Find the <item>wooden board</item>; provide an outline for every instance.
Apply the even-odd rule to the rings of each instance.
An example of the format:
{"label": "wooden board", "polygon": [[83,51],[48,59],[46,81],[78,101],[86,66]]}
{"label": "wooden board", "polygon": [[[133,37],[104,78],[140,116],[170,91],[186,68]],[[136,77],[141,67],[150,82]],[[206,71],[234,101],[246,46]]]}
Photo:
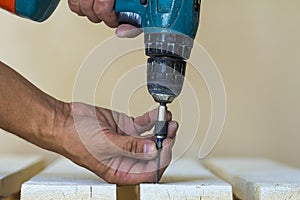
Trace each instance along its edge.
{"label": "wooden board", "polygon": [[49,200],[53,199],[70,200],[82,199],[85,200],[116,200],[116,185],[107,183],[91,172],[83,168],[76,165],[70,161],[64,158],[60,158],[44,170],[44,171],[23,184],[21,192],[21,200]]}
{"label": "wooden board", "polygon": [[21,184],[26,181],[39,172],[44,168],[44,164],[42,159],[40,156],[28,155],[0,155],[0,199],[11,195],[19,192],[21,187]]}
{"label": "wooden board", "polygon": [[174,163],[172,163],[166,171],[160,183],[158,184],[140,184],[140,200],[154,200],[158,199],[169,200],[179,200],[183,199],[192,200],[209,200],[213,199],[232,200],[232,187],[228,184],[222,180],[218,178],[208,170],[203,167],[198,160],[181,159],[183,160],[178,160]]}
{"label": "wooden board", "polygon": [[216,159],[211,159],[205,162],[206,166],[223,179],[232,184],[234,195],[240,199],[251,200],[283,200],[287,199],[292,200],[300,200],[300,170],[286,166],[282,164],[267,159],[251,158],[214,158]]}

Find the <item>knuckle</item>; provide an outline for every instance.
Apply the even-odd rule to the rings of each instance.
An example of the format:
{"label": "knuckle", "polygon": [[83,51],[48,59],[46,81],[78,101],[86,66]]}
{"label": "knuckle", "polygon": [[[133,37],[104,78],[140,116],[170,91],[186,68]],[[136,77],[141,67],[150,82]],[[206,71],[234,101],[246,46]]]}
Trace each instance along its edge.
{"label": "knuckle", "polygon": [[101,21],[101,20],[95,17],[92,17],[88,16],[88,18],[91,22],[96,23],[102,22]]}
{"label": "knuckle", "polygon": [[92,4],[93,2],[89,0],[81,0],[80,3],[80,8],[83,10],[87,10],[92,8]]}
{"label": "knuckle", "polygon": [[138,141],[137,140],[133,140],[131,152],[132,152],[132,154],[138,153]]}
{"label": "knuckle", "polygon": [[94,5],[93,9],[96,15],[98,16],[102,16],[103,14],[104,12],[105,14],[105,8],[102,4],[104,3],[101,3]]}
{"label": "knuckle", "polygon": [[128,152],[130,152],[131,146],[131,140],[127,140],[123,145],[123,149]]}
{"label": "knuckle", "polygon": [[77,2],[76,0],[68,0],[68,5],[71,6],[76,6]]}
{"label": "knuckle", "polygon": [[70,10],[75,13],[79,14],[79,13],[78,9],[72,6],[69,6]]}
{"label": "knuckle", "polygon": [[113,8],[113,4],[112,1],[105,0],[103,1],[96,1],[96,2],[93,7],[95,14],[100,15],[100,16],[107,15],[107,14],[109,11],[112,6]]}
{"label": "knuckle", "polygon": [[137,153],[138,149],[138,141],[133,139],[128,140],[127,143],[126,141],[124,145],[125,145],[124,149],[130,154],[132,155],[136,153]]}
{"label": "knuckle", "polygon": [[74,12],[78,14],[79,12],[79,10],[77,6],[73,4],[69,3],[69,9]]}

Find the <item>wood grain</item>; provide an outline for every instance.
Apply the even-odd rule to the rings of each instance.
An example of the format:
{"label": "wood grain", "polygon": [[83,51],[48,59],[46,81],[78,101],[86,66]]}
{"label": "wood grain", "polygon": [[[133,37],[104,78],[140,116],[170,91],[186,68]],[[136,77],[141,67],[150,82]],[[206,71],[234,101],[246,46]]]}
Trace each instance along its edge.
{"label": "wood grain", "polygon": [[23,184],[21,192],[21,200],[49,200],[53,199],[70,200],[82,199],[85,200],[116,200],[116,184],[109,184],[91,172],[83,168],[76,165],[70,161],[64,158],[60,158],[44,170],[44,171]]}
{"label": "wood grain", "polygon": [[232,184],[234,194],[238,199],[253,200],[283,200],[287,199],[292,200],[300,200],[300,169],[292,168],[270,160],[258,158],[214,158],[216,159],[211,159],[205,162],[206,166],[223,179]]}
{"label": "wood grain", "polygon": [[158,184],[140,184],[140,200],[153,200],[157,199],[172,200],[179,200],[183,199],[194,200],[210,200],[214,199],[231,200],[232,198],[232,190],[231,185],[228,184],[203,167],[199,161],[190,159],[181,159],[173,163],[166,171],[160,183]]}

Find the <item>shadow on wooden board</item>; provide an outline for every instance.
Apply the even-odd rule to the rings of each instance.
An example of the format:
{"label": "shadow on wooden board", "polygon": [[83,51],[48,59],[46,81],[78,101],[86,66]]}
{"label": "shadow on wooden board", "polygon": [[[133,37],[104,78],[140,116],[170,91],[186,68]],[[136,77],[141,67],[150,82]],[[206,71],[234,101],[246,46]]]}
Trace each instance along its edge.
{"label": "shadow on wooden board", "polygon": [[8,197],[13,196],[21,190],[21,186],[24,182],[28,180],[44,169],[46,166],[44,159],[40,156],[36,155],[8,155],[0,155],[0,186],[1,184],[0,191],[0,199],[4,199]]}
{"label": "shadow on wooden board", "polygon": [[[3,199],[4,200],[20,200],[20,193],[16,193],[16,194],[10,196]],[[0,199],[1,199],[1,198],[0,197]]]}
{"label": "shadow on wooden board", "polygon": [[140,192],[139,185],[134,185],[132,186],[117,186],[117,200],[129,200],[127,199],[134,200],[140,200]]}

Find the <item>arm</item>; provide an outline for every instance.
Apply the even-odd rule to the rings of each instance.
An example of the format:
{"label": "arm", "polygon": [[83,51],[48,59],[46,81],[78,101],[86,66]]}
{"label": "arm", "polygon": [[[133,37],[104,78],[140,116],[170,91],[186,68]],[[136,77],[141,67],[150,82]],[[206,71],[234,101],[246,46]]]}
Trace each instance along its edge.
{"label": "arm", "polygon": [[[0,61],[0,128],[12,133],[34,144],[53,151],[54,149],[58,150],[61,140],[59,140],[58,136],[53,134],[53,120],[55,116],[55,111],[59,107],[63,106],[62,102],[57,101],[37,88],[16,72]],[[58,144],[54,146],[53,144]]]}
{"label": "arm", "polygon": [[[0,61],[0,128],[12,133],[40,147],[60,154],[70,159],[75,163],[88,169],[109,182],[121,184],[134,184],[142,182],[154,182],[155,178],[156,163],[155,159],[157,154],[155,144],[151,136],[146,138],[139,135],[152,128],[155,121],[156,111],[149,112],[142,116],[135,118],[128,117],[127,115],[123,114],[99,107],[95,107],[81,103],[65,103],[57,100],[43,92],[29,82],[16,72]],[[177,128],[177,123],[171,120],[171,113],[168,114],[169,126],[168,138],[164,140],[164,148],[162,151],[160,177],[171,160],[171,152]]]}

